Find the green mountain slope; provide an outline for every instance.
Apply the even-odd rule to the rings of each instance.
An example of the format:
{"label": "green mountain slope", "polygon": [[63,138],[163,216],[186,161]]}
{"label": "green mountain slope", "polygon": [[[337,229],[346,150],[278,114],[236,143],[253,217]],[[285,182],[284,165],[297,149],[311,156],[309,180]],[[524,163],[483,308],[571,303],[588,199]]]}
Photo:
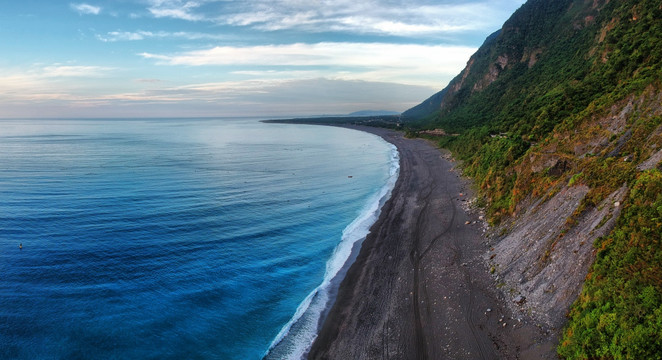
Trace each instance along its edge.
{"label": "green mountain slope", "polygon": [[[502,225],[504,235],[497,249],[526,245],[526,262],[513,255],[494,254],[496,271],[513,291],[528,295],[533,307],[537,302],[548,311],[547,323],[554,325],[556,313],[546,302],[572,301],[576,298],[558,353],[568,358],[660,358],[662,353],[662,248],[660,236],[662,230],[661,177],[662,143],[662,3],[658,0],[529,0],[472,56],[464,70],[443,90],[420,105],[403,113],[403,117],[414,130],[439,128],[457,135],[438,138],[441,146],[451,149],[464,163],[466,173],[474,178],[486,203],[490,222]],[[544,208],[544,203],[570,203],[573,195],[578,199],[560,226],[549,228],[550,235],[528,240],[514,233],[524,216]],[[560,269],[561,258],[593,263],[591,269],[565,265]],[[574,277],[582,279],[589,272],[582,294],[571,289],[573,281],[561,282]],[[594,242],[596,247],[592,252],[585,248]]]}

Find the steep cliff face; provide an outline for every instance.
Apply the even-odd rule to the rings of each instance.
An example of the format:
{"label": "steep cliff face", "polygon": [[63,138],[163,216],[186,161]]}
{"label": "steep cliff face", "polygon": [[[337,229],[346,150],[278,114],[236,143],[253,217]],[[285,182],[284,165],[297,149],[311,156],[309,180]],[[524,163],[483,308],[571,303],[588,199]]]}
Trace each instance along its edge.
{"label": "steep cliff face", "polygon": [[[621,1],[597,0],[529,0],[470,59],[465,69],[441,92],[427,100],[425,116],[420,107],[404,113],[415,127],[440,129],[460,135],[441,138],[440,143],[464,162],[465,172],[474,178],[485,201],[489,219],[495,226],[491,249],[485,256],[504,295],[512,300],[513,311],[559,333],[566,326],[559,354],[569,358],[601,358],[605,357],[644,358],[662,350],[662,340],[653,335],[662,330],[662,247],[659,237],[662,229],[662,193],[645,199],[662,187],[662,21],[662,2],[651,0]],[[627,255],[639,248],[647,249],[644,256]],[[647,306],[636,305],[645,298]],[[569,324],[566,316],[571,307]],[[627,323],[624,318],[638,319]]]}
{"label": "steep cliff face", "polygon": [[568,33],[566,28],[574,25],[557,21],[572,4],[571,0],[544,1],[538,0],[531,0],[522,6],[511,19],[506,22],[501,29],[490,35],[479,49],[469,60],[464,70],[450,82],[448,86],[419,105],[404,112],[403,117],[408,120],[419,120],[433,116],[440,112],[447,114],[460,105],[470,95],[482,91],[495,81],[504,70],[515,68],[524,63],[528,68],[532,68],[547,49],[540,44],[550,43],[549,38],[552,34],[555,41],[564,40],[573,33]]}

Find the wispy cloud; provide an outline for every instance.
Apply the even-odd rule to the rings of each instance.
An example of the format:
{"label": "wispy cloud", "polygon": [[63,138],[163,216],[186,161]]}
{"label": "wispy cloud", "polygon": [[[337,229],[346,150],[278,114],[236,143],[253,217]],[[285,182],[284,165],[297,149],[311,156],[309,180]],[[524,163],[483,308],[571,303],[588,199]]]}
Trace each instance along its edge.
{"label": "wispy cloud", "polygon": [[77,4],[71,3],[70,6],[72,9],[82,15],[98,15],[100,14],[102,9],[101,7],[88,4],[84,3],[79,3]]}
{"label": "wispy cloud", "polygon": [[228,36],[223,34],[215,34],[195,32],[187,32],[183,31],[177,32],[159,31],[155,32],[151,31],[144,31],[140,30],[131,32],[125,31],[117,31],[109,32],[104,35],[97,35],[98,39],[105,42],[132,41],[136,41],[152,39],[172,39],[195,40],[223,40],[228,38]]}
{"label": "wispy cloud", "polygon": [[317,33],[332,32],[403,36],[420,36],[488,29],[496,29],[500,24],[494,22],[495,14],[510,11],[525,0],[472,0],[453,3],[448,2],[434,3],[426,1],[415,2],[407,1],[368,0],[364,1],[345,0],[317,1],[285,0],[222,1],[206,0],[193,1],[175,0],[151,0],[148,10],[154,17],[167,17],[190,21],[205,21],[234,26],[249,27],[265,31],[288,30],[297,30]]}
{"label": "wispy cloud", "polygon": [[245,71],[251,71],[250,67],[265,67],[271,70],[280,71],[284,67],[296,67],[298,71],[316,71],[319,76],[348,79],[372,81],[397,81],[401,83],[440,87],[440,77],[448,79],[460,71],[476,48],[460,46],[433,46],[409,44],[369,43],[345,43],[323,42],[312,44],[299,43],[293,44],[238,47],[224,46],[176,54],[161,54],[145,53],[139,54],[144,58],[157,60],[159,64],[170,65],[203,66],[243,66]]}
{"label": "wispy cloud", "polygon": [[[10,109],[32,113],[40,108],[44,116],[52,116],[52,109],[71,109],[98,105],[87,114],[109,114],[133,109],[149,116],[170,115],[238,114],[333,113],[370,108],[407,109],[442,88],[458,73],[486,35],[501,26],[503,20],[525,0],[152,0],[67,0],[64,4],[65,16],[49,23],[51,13],[42,13],[43,25],[53,29],[33,44],[9,44],[16,60],[8,59],[0,70],[0,117]],[[34,30],[33,23],[16,21],[5,35]],[[59,53],[42,51],[43,41],[61,44]],[[94,26],[80,25],[80,16],[97,15]]]}
{"label": "wispy cloud", "polygon": [[203,2],[193,1],[169,0],[151,0],[148,10],[154,17],[161,18],[172,18],[190,21],[198,21],[205,20],[206,16],[201,13],[196,13],[195,10],[201,6]]}
{"label": "wispy cloud", "polygon": [[474,30],[491,25],[488,14],[498,10],[486,3],[472,2],[461,4],[418,5],[409,3],[370,1],[366,2],[346,1],[328,2],[321,6],[314,2],[302,2],[286,1],[287,6],[270,2],[259,2],[255,5],[238,9],[238,12],[227,17],[221,16],[217,20],[231,25],[250,26],[259,29],[272,31],[276,30],[295,29],[316,32],[343,32],[365,34],[408,36],[415,36]]}
{"label": "wispy cloud", "polygon": [[136,79],[135,82],[140,83],[146,83],[153,84],[160,83],[163,81],[159,79],[147,78],[139,78],[141,79]]}
{"label": "wispy cloud", "polygon": [[373,108],[402,111],[416,104],[423,97],[429,95],[430,89],[426,87],[390,83],[318,78],[314,79],[269,79],[197,83],[180,86],[169,86],[166,82],[137,79],[133,82],[138,88],[111,93],[102,93],[65,87],[30,76],[17,76],[3,77],[0,87],[0,100],[4,105],[0,110],[0,117],[25,116],[49,117],[56,113],[60,116],[98,116],[102,113],[106,116],[204,116],[235,116],[258,115],[271,116],[312,115],[326,113],[341,113]]}
{"label": "wispy cloud", "polygon": [[207,116],[222,113],[229,116],[250,114],[274,116],[285,115],[309,115],[327,113],[340,113],[373,108],[402,111],[416,104],[422,98],[429,95],[430,88],[425,87],[390,83],[318,78],[313,79],[284,79],[232,81],[201,83],[182,86],[154,88],[137,92],[129,92],[104,97],[103,101],[121,103],[126,106],[132,104],[159,104],[166,107],[177,106],[170,111],[183,112],[191,117],[191,111],[200,116]]}
{"label": "wispy cloud", "polygon": [[109,67],[91,66],[82,66],[54,64],[45,66],[33,66],[32,68],[21,71],[14,71],[7,69],[1,69],[4,76],[0,77],[0,98],[5,99],[20,100],[71,100],[86,96],[84,95],[71,95],[77,91],[78,86],[69,81],[72,79],[97,79],[105,76],[114,69]]}
{"label": "wispy cloud", "polygon": [[57,64],[43,67],[35,73],[36,76],[41,77],[53,78],[56,77],[102,77],[107,75],[113,69],[109,67],[97,66],[83,66],[61,65]]}

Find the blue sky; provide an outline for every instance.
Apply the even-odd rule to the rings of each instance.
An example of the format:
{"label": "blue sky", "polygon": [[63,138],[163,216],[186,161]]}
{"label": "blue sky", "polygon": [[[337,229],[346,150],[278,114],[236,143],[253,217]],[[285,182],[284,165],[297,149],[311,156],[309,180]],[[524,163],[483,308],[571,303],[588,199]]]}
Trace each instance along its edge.
{"label": "blue sky", "polygon": [[127,0],[72,2],[53,0],[3,1],[0,11],[0,117],[151,117],[174,116],[290,116],[345,113],[369,109],[403,111],[443,88],[464,66],[469,57],[489,34],[498,29],[525,0],[190,0]]}

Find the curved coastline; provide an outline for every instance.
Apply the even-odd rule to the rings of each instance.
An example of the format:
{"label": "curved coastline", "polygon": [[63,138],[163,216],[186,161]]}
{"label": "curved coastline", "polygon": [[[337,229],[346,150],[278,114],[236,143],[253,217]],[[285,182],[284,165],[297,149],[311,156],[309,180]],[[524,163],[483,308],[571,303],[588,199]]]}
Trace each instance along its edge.
{"label": "curved coastline", "polygon": [[322,283],[309,294],[299,305],[295,313],[274,339],[265,353],[262,359],[300,359],[306,356],[331,306],[335,301],[339,285],[344,278],[347,271],[356,258],[362,243],[372,226],[379,217],[382,208],[389,199],[399,176],[400,162],[400,156],[397,147],[386,140],[392,148],[388,181],[373,195],[357,218],[344,229],[340,242],[327,262],[325,275]]}
{"label": "curved coastline", "polygon": [[329,311],[307,356],[311,359],[495,359],[521,358],[554,359],[555,355],[553,342],[535,326],[519,319],[513,319],[488,270],[482,256],[488,249],[485,239],[485,225],[477,213],[470,211],[467,202],[472,197],[468,182],[459,175],[452,161],[427,141],[406,139],[399,133],[386,129],[358,126],[344,126],[378,135],[398,148],[400,155],[400,174],[389,199],[383,206],[379,217],[362,243],[359,253],[342,280],[335,301]]}

